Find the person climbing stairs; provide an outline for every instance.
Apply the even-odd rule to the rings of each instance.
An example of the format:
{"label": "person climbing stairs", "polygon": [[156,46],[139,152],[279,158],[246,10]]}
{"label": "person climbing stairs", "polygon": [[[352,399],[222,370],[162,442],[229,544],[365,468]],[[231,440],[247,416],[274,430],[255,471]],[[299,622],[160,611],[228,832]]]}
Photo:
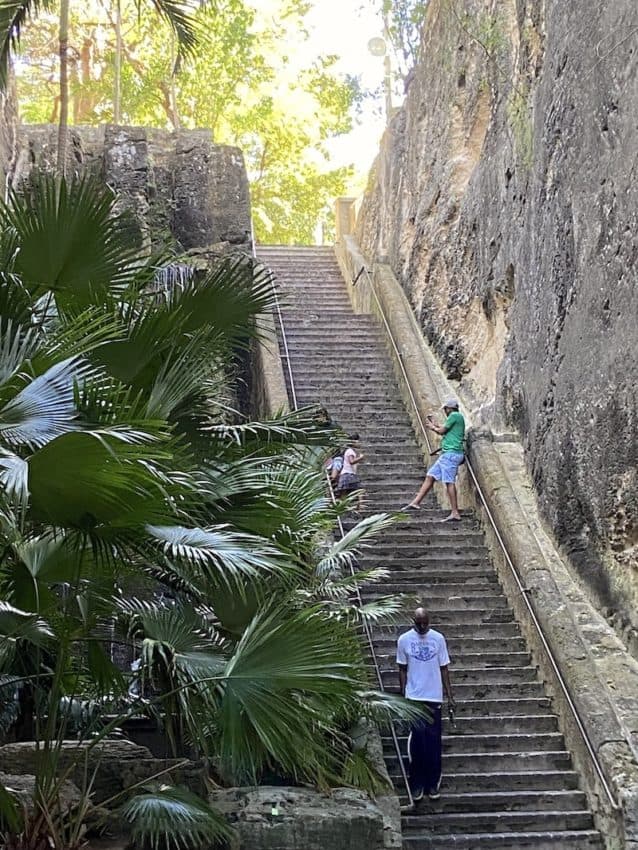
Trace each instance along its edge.
{"label": "person climbing stairs", "polygon": [[[386,765],[404,808],[402,819],[403,847],[410,850],[524,850],[602,850],[603,845],[548,698],[497,576],[475,516],[464,510],[460,523],[440,524],[444,511],[426,500],[421,510],[388,530],[360,557],[361,568],[382,567],[390,572],[386,581],[362,589],[363,601],[398,592],[411,596],[403,624],[373,629],[373,648],[386,691],[398,692],[399,680],[395,661],[397,635],[410,626],[410,613],[417,601],[429,610],[433,627],[445,635],[452,660],[450,669],[457,707],[455,733],[444,723],[443,776],[440,800],[425,800],[410,809],[401,764],[390,734],[383,738]],[[424,463],[375,317],[354,314],[332,248],[259,247],[257,257],[274,271],[280,296],[290,365],[298,405],[321,404],[347,432],[358,432],[366,460],[360,470],[365,492],[366,513],[399,510],[423,481]],[[406,730],[398,729],[402,760],[406,756]]]}

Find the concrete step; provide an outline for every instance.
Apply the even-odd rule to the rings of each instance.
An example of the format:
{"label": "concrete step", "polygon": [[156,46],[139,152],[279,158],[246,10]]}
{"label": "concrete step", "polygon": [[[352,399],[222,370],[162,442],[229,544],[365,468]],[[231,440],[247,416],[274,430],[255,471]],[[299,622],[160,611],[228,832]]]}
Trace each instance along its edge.
{"label": "concrete step", "polygon": [[[491,623],[483,624],[479,630],[468,630],[466,624],[454,622],[446,624],[444,629],[439,627],[441,623],[433,619],[433,627],[444,633],[448,645],[454,645],[457,640],[463,641],[471,639],[476,635],[480,635],[482,638],[495,639],[509,638],[513,637],[520,638],[520,628],[515,621]],[[371,630],[373,642],[390,640],[397,641],[399,636],[410,627],[408,622],[397,625],[375,625]]]}
{"label": "concrete step", "polygon": [[[578,789],[579,777],[575,771],[567,770],[553,770],[535,771],[501,772],[493,772],[487,773],[483,771],[475,773],[459,772],[444,774],[441,785],[442,801],[444,795],[451,793],[486,792],[529,791],[574,790]],[[402,775],[397,773],[392,775],[391,779],[400,795],[403,804],[408,803]]]}
{"label": "concrete step", "polygon": [[[558,732],[558,717],[550,713],[538,714],[499,714],[491,716],[464,716],[457,710],[455,718],[455,730],[452,730],[444,711],[443,732],[452,737],[485,734],[497,735],[504,734],[529,734]],[[404,737],[408,731],[407,724],[396,724],[397,735]],[[389,737],[383,736],[384,745],[390,746],[393,740]]]}
{"label": "concrete step", "polygon": [[[537,672],[535,667],[497,667],[493,668],[487,667],[459,668],[456,664],[451,667],[451,676],[455,691],[459,686],[487,686],[493,683],[500,686],[536,683]],[[396,665],[389,669],[381,668],[381,673],[384,683],[391,687],[398,676]]]}
{"label": "concrete step", "polygon": [[[452,662],[452,670],[455,681],[459,669],[468,669],[483,670],[502,669],[506,667],[515,668],[523,668],[530,667],[530,656],[528,652],[511,653],[499,652],[481,654],[477,653],[467,653],[459,651],[453,644],[447,643]],[[396,654],[395,647],[391,647],[384,651],[375,646],[377,662],[382,669],[386,669],[390,666],[394,666]]]}
{"label": "concrete step", "polygon": [[458,832],[446,835],[414,833],[404,837],[402,847],[406,850],[466,850],[603,850],[603,844],[599,833],[595,830],[565,830],[550,832],[545,831],[523,832],[517,829],[516,831],[476,833],[465,834]]}
{"label": "concrete step", "polygon": [[579,790],[542,790],[487,791],[483,790],[462,793],[456,792],[447,793],[444,789],[439,801],[425,800],[417,806],[414,814],[418,815],[432,811],[439,813],[456,812],[477,812],[494,810],[499,812],[518,811],[583,811],[587,805],[584,793]]}
{"label": "concrete step", "polygon": [[[452,647],[459,654],[481,657],[488,657],[496,653],[508,657],[509,653],[518,653],[527,654],[524,640],[520,637],[506,637],[499,634],[488,638],[483,636],[483,632],[480,633],[481,637],[464,636],[460,637],[449,637],[449,627],[446,631],[446,636],[448,647]],[[393,636],[382,637],[376,635],[373,642],[376,652],[382,656],[396,649],[397,638]]]}
{"label": "concrete step", "polygon": [[[465,610],[477,610],[507,608],[509,604],[503,594],[491,595],[478,591],[474,594],[465,595],[455,594],[441,594],[426,588],[421,588],[417,585],[405,593],[412,597],[416,596],[421,597],[428,596],[428,606],[434,611],[442,607],[459,607]],[[381,594],[377,591],[362,591],[361,596],[364,603],[374,601]],[[388,594],[397,592],[387,589]]]}
{"label": "concrete step", "polygon": [[[449,754],[474,753],[513,753],[522,752],[556,751],[564,748],[564,741],[561,732],[532,733],[523,734],[510,733],[496,734],[475,733],[467,735],[452,734],[444,736],[444,751]],[[388,739],[384,744],[384,752],[387,757],[395,754],[392,740]],[[402,753],[407,751],[407,737],[402,736],[398,738]]]}
{"label": "concrete step", "polygon": [[[507,676],[504,680],[487,677],[485,681],[477,682],[460,682],[453,679],[453,686],[455,699],[460,701],[469,700],[480,700],[488,697],[493,699],[500,698],[543,697],[543,688],[540,682],[534,681],[510,681]],[[399,693],[399,688],[398,670],[394,675],[383,675],[384,689],[389,693]]]}
{"label": "concrete step", "polygon": [[[494,772],[520,772],[571,769],[571,759],[569,753],[564,750],[557,751],[521,752],[481,752],[443,753],[443,775],[456,772],[483,773],[488,774]],[[399,768],[396,754],[387,754],[386,762],[391,773],[398,774]],[[403,757],[407,768],[407,755]]]}
{"label": "concrete step", "polygon": [[550,832],[565,830],[571,831],[592,829],[593,823],[591,813],[586,810],[564,811],[554,811],[543,810],[521,812],[513,811],[463,812],[436,812],[425,814],[405,815],[401,818],[404,841],[410,834],[417,835],[430,833],[439,836],[459,832],[463,833],[508,832]]}

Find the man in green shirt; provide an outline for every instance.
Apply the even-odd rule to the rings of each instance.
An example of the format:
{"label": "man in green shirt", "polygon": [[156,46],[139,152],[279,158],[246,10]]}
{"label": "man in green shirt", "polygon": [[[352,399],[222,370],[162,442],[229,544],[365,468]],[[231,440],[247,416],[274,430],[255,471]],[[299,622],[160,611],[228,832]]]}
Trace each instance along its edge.
{"label": "man in green shirt", "polygon": [[442,481],[446,486],[451,508],[450,514],[443,521],[460,521],[461,517],[459,512],[456,485],[456,476],[460,465],[464,459],[465,420],[459,410],[459,405],[457,399],[448,399],[443,406],[446,417],[445,423],[441,426],[434,421],[432,415],[428,415],[426,424],[428,428],[442,436],[439,459],[428,469],[425,480],[419,491],[410,503],[401,509],[405,511],[413,511],[418,510],[423,499],[432,488],[436,481]]}

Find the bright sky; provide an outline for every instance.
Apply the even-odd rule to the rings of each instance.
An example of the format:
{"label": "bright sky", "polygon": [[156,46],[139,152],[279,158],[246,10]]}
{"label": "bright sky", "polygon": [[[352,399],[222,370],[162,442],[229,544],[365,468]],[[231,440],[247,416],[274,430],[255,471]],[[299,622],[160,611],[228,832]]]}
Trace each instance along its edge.
{"label": "bright sky", "polygon": [[[310,36],[309,41],[287,43],[287,51],[290,57],[289,73],[296,74],[296,69],[307,65],[309,57],[321,55],[335,55],[339,57],[335,70],[340,73],[358,77],[363,90],[375,93],[364,99],[355,127],[351,133],[331,140],[327,146],[331,157],[330,167],[354,164],[359,175],[350,190],[355,194],[362,190],[368,172],[377,153],[379,142],[385,126],[385,106],[383,92],[384,58],[372,56],[368,49],[369,39],[382,35],[382,24],[379,11],[380,0],[315,0],[305,19],[305,24]],[[267,15],[279,7],[280,0],[253,0],[254,6]]]}
{"label": "bright sky", "polygon": [[385,110],[383,94],[383,57],[373,57],[368,50],[369,39],[382,36],[382,22],[379,10],[380,3],[373,0],[318,0],[307,17],[312,47],[319,52],[336,54],[340,57],[337,69],[343,73],[358,76],[364,89],[375,92],[377,96],[364,99],[359,123],[350,134],[331,141],[330,148],[336,165],[356,163],[358,171],[367,173],[377,153],[379,141],[385,126]]}

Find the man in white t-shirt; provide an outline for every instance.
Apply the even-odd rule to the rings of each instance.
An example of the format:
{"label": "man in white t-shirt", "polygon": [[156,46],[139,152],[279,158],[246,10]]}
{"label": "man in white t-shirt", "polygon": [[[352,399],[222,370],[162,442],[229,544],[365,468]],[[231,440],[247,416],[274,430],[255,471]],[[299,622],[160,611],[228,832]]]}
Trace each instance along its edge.
{"label": "man in white t-shirt", "polygon": [[408,754],[410,766],[410,784],[414,801],[421,800],[426,793],[433,800],[438,799],[442,772],[442,733],[441,710],[444,686],[450,706],[454,706],[448,666],[450,661],[445,638],[429,626],[429,614],[422,608],[417,608],[413,615],[414,627],[399,637],[397,645],[397,663],[399,667],[400,688],[402,695],[409,699],[427,704],[432,720],[423,718],[413,724],[408,739]]}

